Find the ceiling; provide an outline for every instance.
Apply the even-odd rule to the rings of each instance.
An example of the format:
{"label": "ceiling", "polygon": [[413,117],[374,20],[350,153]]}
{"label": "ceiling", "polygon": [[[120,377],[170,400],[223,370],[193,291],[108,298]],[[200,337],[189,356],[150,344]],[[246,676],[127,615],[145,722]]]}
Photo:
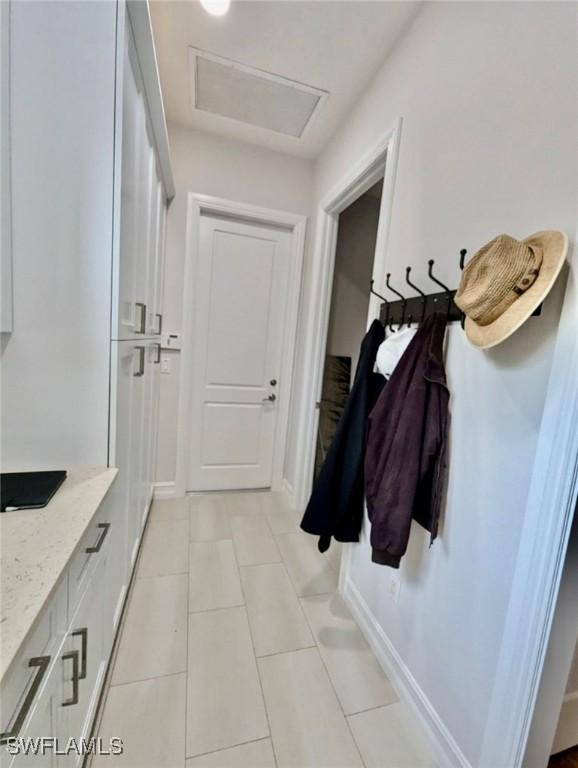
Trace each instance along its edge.
{"label": "ceiling", "polygon": [[[197,0],[153,0],[150,4],[165,107],[168,121],[179,125],[216,133],[303,157],[315,157],[326,144],[415,15],[420,3],[355,0],[234,0],[226,17],[216,18],[206,13]],[[190,46],[327,92],[328,96],[301,138],[288,136],[219,115],[192,109],[189,57]]]}

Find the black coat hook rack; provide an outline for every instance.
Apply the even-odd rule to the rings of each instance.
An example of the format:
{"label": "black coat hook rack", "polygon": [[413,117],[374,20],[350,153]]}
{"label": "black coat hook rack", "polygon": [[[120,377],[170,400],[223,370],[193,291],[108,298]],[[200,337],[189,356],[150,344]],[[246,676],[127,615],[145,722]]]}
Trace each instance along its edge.
{"label": "black coat hook rack", "polygon": [[[383,324],[392,331],[396,325],[399,329],[404,325],[410,325],[414,322],[421,322],[428,316],[434,312],[442,312],[447,314],[448,322],[462,322],[463,317],[461,312],[454,302],[455,290],[448,287],[435,276],[434,271],[435,259],[430,259],[428,263],[428,276],[435,285],[439,286],[442,290],[431,293],[427,293],[410,279],[412,267],[406,267],[406,283],[417,295],[407,297],[391,285],[391,273],[387,273],[385,286],[399,298],[394,301],[389,301],[375,291],[372,282],[370,291],[384,301],[381,307],[380,318]],[[467,251],[463,248],[460,252],[459,266],[462,270]]]}
{"label": "black coat hook rack", "polygon": [[[433,271],[435,263],[435,259],[429,259],[428,264],[428,276],[432,282],[443,290],[427,294],[410,279],[412,267],[406,267],[406,284],[419,295],[406,297],[390,284],[391,274],[387,272],[385,286],[397,296],[398,300],[390,301],[375,291],[373,287],[375,281],[371,281],[370,291],[383,301],[380,313],[380,319],[384,326],[393,332],[397,324],[398,330],[404,325],[410,326],[414,320],[421,323],[426,317],[435,312],[441,312],[446,313],[448,323],[459,321],[464,328],[465,316],[453,301],[457,290],[451,289],[436,277]],[[460,249],[459,262],[459,269],[463,270],[468,249]],[[542,311],[542,304],[533,313],[534,317],[540,315]]]}

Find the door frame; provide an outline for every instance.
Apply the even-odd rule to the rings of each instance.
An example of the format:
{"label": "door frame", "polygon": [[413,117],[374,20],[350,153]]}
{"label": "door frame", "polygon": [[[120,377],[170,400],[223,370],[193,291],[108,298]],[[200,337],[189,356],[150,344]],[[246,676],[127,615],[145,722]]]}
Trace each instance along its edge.
{"label": "door frame", "polygon": [[191,436],[191,410],[193,370],[195,350],[194,315],[193,307],[194,287],[200,255],[200,220],[202,215],[219,215],[249,223],[279,227],[289,231],[291,238],[287,305],[283,342],[283,356],[280,378],[278,418],[274,444],[272,490],[281,491],[283,483],[283,469],[286,447],[297,331],[298,315],[307,220],[307,216],[237,202],[197,193],[189,192],[187,202],[186,238],[183,301],[183,315],[179,403],[178,412],[176,472],[174,495],[181,496],[187,494],[189,449]]}
{"label": "door frame", "polygon": [[[387,253],[393,204],[394,186],[398,161],[402,122],[401,116],[383,135],[373,148],[361,157],[318,204],[314,256],[314,272],[308,302],[304,335],[305,343],[302,392],[300,399],[296,445],[301,449],[298,453],[294,488],[290,494],[292,503],[298,509],[305,509],[313,482],[315,448],[319,416],[315,403],[320,400],[326,349],[335,263],[339,214],[375,184],[380,178],[384,179],[372,276],[376,286],[385,283]],[[369,291],[368,325],[379,316],[381,301]]]}

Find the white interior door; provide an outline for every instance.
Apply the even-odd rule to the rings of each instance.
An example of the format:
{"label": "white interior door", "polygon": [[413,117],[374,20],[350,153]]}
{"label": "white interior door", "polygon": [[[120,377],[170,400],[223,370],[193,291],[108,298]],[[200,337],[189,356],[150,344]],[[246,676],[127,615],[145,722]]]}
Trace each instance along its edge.
{"label": "white interior door", "polygon": [[188,490],[221,490],[271,487],[272,481],[274,444],[278,418],[280,385],[291,237],[290,232],[269,226],[213,216],[201,215],[198,264],[193,294],[195,322],[193,360],[190,460],[188,482]]}

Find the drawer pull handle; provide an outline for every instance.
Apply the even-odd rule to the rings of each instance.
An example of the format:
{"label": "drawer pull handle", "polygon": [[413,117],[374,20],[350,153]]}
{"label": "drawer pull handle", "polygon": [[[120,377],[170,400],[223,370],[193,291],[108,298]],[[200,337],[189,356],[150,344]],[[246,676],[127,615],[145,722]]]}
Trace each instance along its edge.
{"label": "drawer pull handle", "polygon": [[154,359],[154,364],[159,364],[161,361],[161,345],[160,343],[156,343],[157,350],[157,354],[155,360]]}
{"label": "drawer pull handle", "polygon": [[137,371],[132,375],[135,377],[141,377],[144,375],[145,359],[145,346],[138,346],[134,348],[139,351],[139,367]]}
{"label": "drawer pull handle", "polygon": [[79,652],[75,650],[74,651],[70,651],[62,655],[61,659],[64,661],[71,659],[73,663],[72,680],[73,690],[72,697],[62,702],[62,707],[76,705],[79,701]]}
{"label": "drawer pull handle", "polygon": [[140,312],[140,323],[139,328],[134,332],[142,335],[146,335],[146,304],[139,302],[135,302],[135,306],[139,308]]}
{"label": "drawer pull handle", "polygon": [[87,628],[83,628],[76,630],[71,633],[72,637],[81,637],[81,653],[80,672],[78,676],[80,680],[85,679],[87,675],[87,640],[88,632]]}
{"label": "drawer pull handle", "polygon": [[12,728],[8,731],[0,734],[0,744],[4,744],[10,740],[17,738],[28,714],[35,697],[50,663],[51,657],[49,656],[31,657],[28,663],[28,667],[37,667],[38,669],[35,675],[31,686],[14,721]]}
{"label": "drawer pull handle", "polygon": [[160,335],[162,332],[162,324],[163,326],[162,319],[162,314],[156,312],[155,316],[157,319],[157,328],[155,332],[155,335]]}
{"label": "drawer pull handle", "polygon": [[99,523],[97,527],[103,530],[95,546],[87,547],[85,551],[89,554],[95,553],[99,552],[106,537],[110,528],[111,524],[109,523]]}

